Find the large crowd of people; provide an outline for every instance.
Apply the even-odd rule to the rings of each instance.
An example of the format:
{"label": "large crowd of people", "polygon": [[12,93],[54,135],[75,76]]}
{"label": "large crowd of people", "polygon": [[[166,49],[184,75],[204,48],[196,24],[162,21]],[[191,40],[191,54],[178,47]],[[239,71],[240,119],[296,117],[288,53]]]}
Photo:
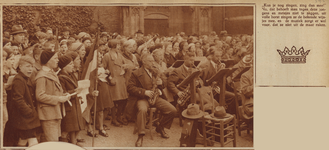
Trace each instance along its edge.
{"label": "large crowd of people", "polygon": [[[197,69],[201,72],[197,88],[209,86],[206,82],[222,68],[235,67],[239,69],[227,78],[225,97],[226,108],[228,113],[237,113],[233,109],[232,102],[235,97],[232,79],[245,67],[250,66],[252,68],[241,76],[241,83],[238,87],[238,91],[242,93],[249,101],[242,111],[248,119],[252,118],[253,76],[253,36],[245,34],[230,35],[225,31],[221,31],[218,35],[213,31],[208,35],[186,35],[183,31],[173,36],[164,36],[156,34],[144,35],[140,29],[132,36],[127,36],[116,33],[101,32],[92,34],[82,31],[78,34],[71,34],[69,27],[64,27],[57,37],[53,33],[54,29],[46,27],[32,34],[28,34],[21,25],[13,25],[11,31],[5,31],[3,39],[3,108],[4,146],[32,146],[43,141],[64,141],[79,145],[85,141],[81,138],[80,131],[87,130],[87,134],[93,137],[100,135],[105,137],[110,136],[105,130],[111,127],[104,124],[104,119],[110,116],[112,126],[124,126],[135,121],[138,135],[135,145],[140,148],[143,144],[143,137],[146,133],[147,114],[150,107],[156,107],[162,114],[161,119],[155,123],[156,132],[160,133],[162,138],[170,138],[166,131],[170,128],[174,118],[179,116],[184,106],[180,106],[176,100],[184,96],[185,87],[176,86]],[[91,83],[86,102],[78,94],[84,89],[77,85],[79,80],[84,80],[89,66],[88,58],[95,50],[97,55],[97,76],[89,76],[89,80],[98,80]],[[181,65],[176,68],[172,65],[179,61],[183,61]],[[94,119],[98,134],[93,130],[92,123]],[[80,106],[84,103],[88,103],[85,109]],[[225,64],[223,60],[230,60],[230,64]],[[195,66],[196,60],[202,61]],[[92,118],[94,110],[96,118]],[[218,105],[218,101],[215,101],[214,105]]]}

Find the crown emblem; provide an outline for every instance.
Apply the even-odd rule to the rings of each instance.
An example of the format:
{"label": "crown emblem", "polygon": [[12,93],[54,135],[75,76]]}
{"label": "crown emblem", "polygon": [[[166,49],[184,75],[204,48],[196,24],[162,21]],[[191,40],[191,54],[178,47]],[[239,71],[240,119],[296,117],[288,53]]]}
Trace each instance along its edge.
{"label": "crown emblem", "polygon": [[283,51],[279,50],[279,49],[277,50],[281,57],[281,61],[283,64],[292,63],[306,63],[306,57],[310,51],[311,50],[308,50],[305,52],[303,47],[301,47],[298,51],[295,46],[293,46],[290,51],[286,46]]}

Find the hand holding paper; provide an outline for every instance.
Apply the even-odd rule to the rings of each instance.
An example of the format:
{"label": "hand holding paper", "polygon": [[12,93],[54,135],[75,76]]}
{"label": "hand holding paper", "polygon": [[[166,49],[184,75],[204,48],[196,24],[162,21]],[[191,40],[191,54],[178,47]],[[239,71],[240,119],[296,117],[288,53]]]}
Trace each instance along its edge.
{"label": "hand holding paper", "polygon": [[80,87],[77,88],[75,93],[78,94],[82,92],[84,88]]}
{"label": "hand holding paper", "polygon": [[100,91],[94,90],[96,91],[93,91],[92,95],[94,96],[98,96],[99,92]]}

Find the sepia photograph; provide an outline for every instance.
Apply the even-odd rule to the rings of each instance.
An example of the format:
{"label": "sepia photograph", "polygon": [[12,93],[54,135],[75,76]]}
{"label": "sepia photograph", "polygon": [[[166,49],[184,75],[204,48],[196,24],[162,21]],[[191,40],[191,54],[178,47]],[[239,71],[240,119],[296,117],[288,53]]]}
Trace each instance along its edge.
{"label": "sepia photograph", "polygon": [[206,147],[233,147],[254,148],[254,124],[253,111],[254,97],[255,9],[254,3],[179,4],[136,3],[118,4],[104,3],[100,4],[2,4],[2,63],[2,132],[1,143],[3,148],[31,148],[47,142],[65,142],[82,147],[96,149],[138,147],[156,147],[160,148],[183,147],[197,147],[202,149]]}

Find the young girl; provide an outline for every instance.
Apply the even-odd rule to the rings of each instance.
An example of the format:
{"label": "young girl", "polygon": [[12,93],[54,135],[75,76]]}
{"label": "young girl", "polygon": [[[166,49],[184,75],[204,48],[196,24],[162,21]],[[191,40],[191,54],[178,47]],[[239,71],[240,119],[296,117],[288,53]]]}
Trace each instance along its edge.
{"label": "young girl", "polygon": [[99,128],[99,134],[105,137],[108,137],[108,135],[104,127],[104,114],[106,115],[108,111],[106,110],[111,110],[109,109],[113,108],[114,104],[111,97],[109,90],[109,83],[107,80],[108,76],[110,72],[109,70],[105,70],[103,66],[102,61],[103,56],[99,51],[98,56],[98,70],[97,81],[98,79],[97,89],[99,92],[96,103],[96,126],[98,130]]}
{"label": "young girl", "polygon": [[[70,143],[79,145],[78,143],[77,136],[78,135],[80,131],[84,129],[84,125],[82,115],[79,98],[75,95],[74,94],[69,101],[64,103],[66,114],[62,120],[61,125],[62,132],[68,132],[70,139]],[[64,56],[59,57],[59,61],[58,65],[61,70],[58,75],[59,79],[60,82],[62,86],[65,93],[69,93],[71,94],[76,92],[77,93],[81,92],[81,89],[78,88],[78,81],[70,75],[74,70],[74,65],[71,57],[66,55],[62,55]]]}

